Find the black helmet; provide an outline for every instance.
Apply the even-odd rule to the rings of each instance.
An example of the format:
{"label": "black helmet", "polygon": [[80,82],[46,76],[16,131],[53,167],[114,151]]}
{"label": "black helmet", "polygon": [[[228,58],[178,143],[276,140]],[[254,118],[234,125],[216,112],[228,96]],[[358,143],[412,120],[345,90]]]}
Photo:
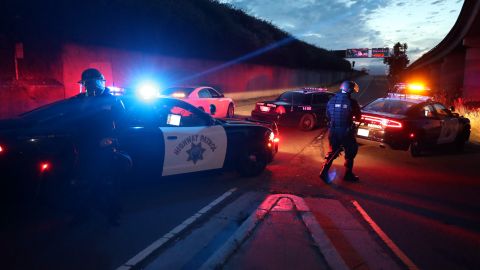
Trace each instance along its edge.
{"label": "black helmet", "polygon": [[94,68],[87,68],[89,69],[84,70],[81,75],[81,79],[79,82],[79,83],[83,83],[88,80],[105,80],[105,78],[102,73],[98,70]]}
{"label": "black helmet", "polygon": [[359,92],[359,87],[357,83],[353,81],[345,81],[340,85],[340,89],[341,91],[346,93]]}

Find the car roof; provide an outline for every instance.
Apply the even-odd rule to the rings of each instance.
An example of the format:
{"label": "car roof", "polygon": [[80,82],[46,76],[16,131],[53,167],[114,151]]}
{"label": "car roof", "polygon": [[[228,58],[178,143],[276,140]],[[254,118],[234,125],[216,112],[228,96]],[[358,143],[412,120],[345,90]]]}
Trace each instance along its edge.
{"label": "car roof", "polygon": [[303,88],[299,89],[296,89],[284,92],[294,92],[298,93],[307,94],[319,93],[334,94],[332,93],[327,91],[327,89],[323,88]]}
{"label": "car roof", "polygon": [[419,104],[425,102],[431,101],[433,100],[432,97],[428,96],[419,95],[405,94],[392,93],[388,93],[386,97],[384,97],[384,99],[389,100],[403,101],[412,103]]}

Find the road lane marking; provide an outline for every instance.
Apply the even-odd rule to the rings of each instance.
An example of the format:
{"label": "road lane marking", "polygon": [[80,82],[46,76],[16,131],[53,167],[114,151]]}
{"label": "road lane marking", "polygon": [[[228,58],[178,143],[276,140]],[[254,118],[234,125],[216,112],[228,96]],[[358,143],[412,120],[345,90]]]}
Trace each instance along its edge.
{"label": "road lane marking", "polygon": [[155,241],[146,248],[130,259],[125,263],[115,270],[129,270],[133,268],[138,264],[142,262],[149,256],[183,231],[202,216],[210,211],[214,207],[233,194],[237,189],[236,187],[229,190],[206,206],[201,209],[196,213],[192,216],[183,221],[182,223],[174,228],[169,232],[164,235]]}
{"label": "road lane marking", "polygon": [[360,205],[356,200],[352,200],[352,203],[362,216],[375,232],[390,249],[407,267],[408,269],[415,270],[419,269],[395,243],[390,239],[387,235],[374,221],[366,212]]}
{"label": "road lane marking", "polygon": [[207,260],[200,268],[202,270],[221,269],[223,265],[235,251],[239,249],[243,244],[253,233],[260,224],[271,211],[276,211],[275,208],[282,199],[289,199],[293,207],[292,211],[298,211],[304,224],[311,236],[313,241],[324,257],[331,269],[338,270],[347,270],[348,266],[336,249],[312,213],[303,198],[290,194],[271,194],[265,199],[249,217],[242,224],[232,236],[216,251]]}

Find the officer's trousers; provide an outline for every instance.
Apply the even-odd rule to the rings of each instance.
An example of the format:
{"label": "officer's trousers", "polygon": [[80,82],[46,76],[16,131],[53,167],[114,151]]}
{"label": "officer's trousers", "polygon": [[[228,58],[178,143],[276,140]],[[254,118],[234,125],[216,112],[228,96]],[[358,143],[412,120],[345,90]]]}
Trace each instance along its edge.
{"label": "officer's trousers", "polygon": [[339,149],[343,148],[345,152],[345,161],[344,165],[348,171],[352,172],[354,161],[354,159],[357,154],[358,150],[358,145],[356,141],[354,131],[350,128],[334,128],[329,128],[329,135],[328,139],[329,139],[330,150],[327,154],[325,158],[327,160],[333,159],[337,158],[340,153]]}

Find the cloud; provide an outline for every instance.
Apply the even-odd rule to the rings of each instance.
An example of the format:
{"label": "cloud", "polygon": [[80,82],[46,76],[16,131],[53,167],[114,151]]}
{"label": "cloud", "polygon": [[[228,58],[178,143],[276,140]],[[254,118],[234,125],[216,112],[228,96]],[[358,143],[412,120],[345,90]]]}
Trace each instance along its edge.
{"label": "cloud", "polygon": [[404,6],[407,4],[404,2],[399,2],[401,3],[397,3],[396,5],[402,7],[400,6]]}
{"label": "cloud", "polygon": [[444,2],[446,0],[438,0],[433,2],[430,4],[435,5],[440,4]]}

